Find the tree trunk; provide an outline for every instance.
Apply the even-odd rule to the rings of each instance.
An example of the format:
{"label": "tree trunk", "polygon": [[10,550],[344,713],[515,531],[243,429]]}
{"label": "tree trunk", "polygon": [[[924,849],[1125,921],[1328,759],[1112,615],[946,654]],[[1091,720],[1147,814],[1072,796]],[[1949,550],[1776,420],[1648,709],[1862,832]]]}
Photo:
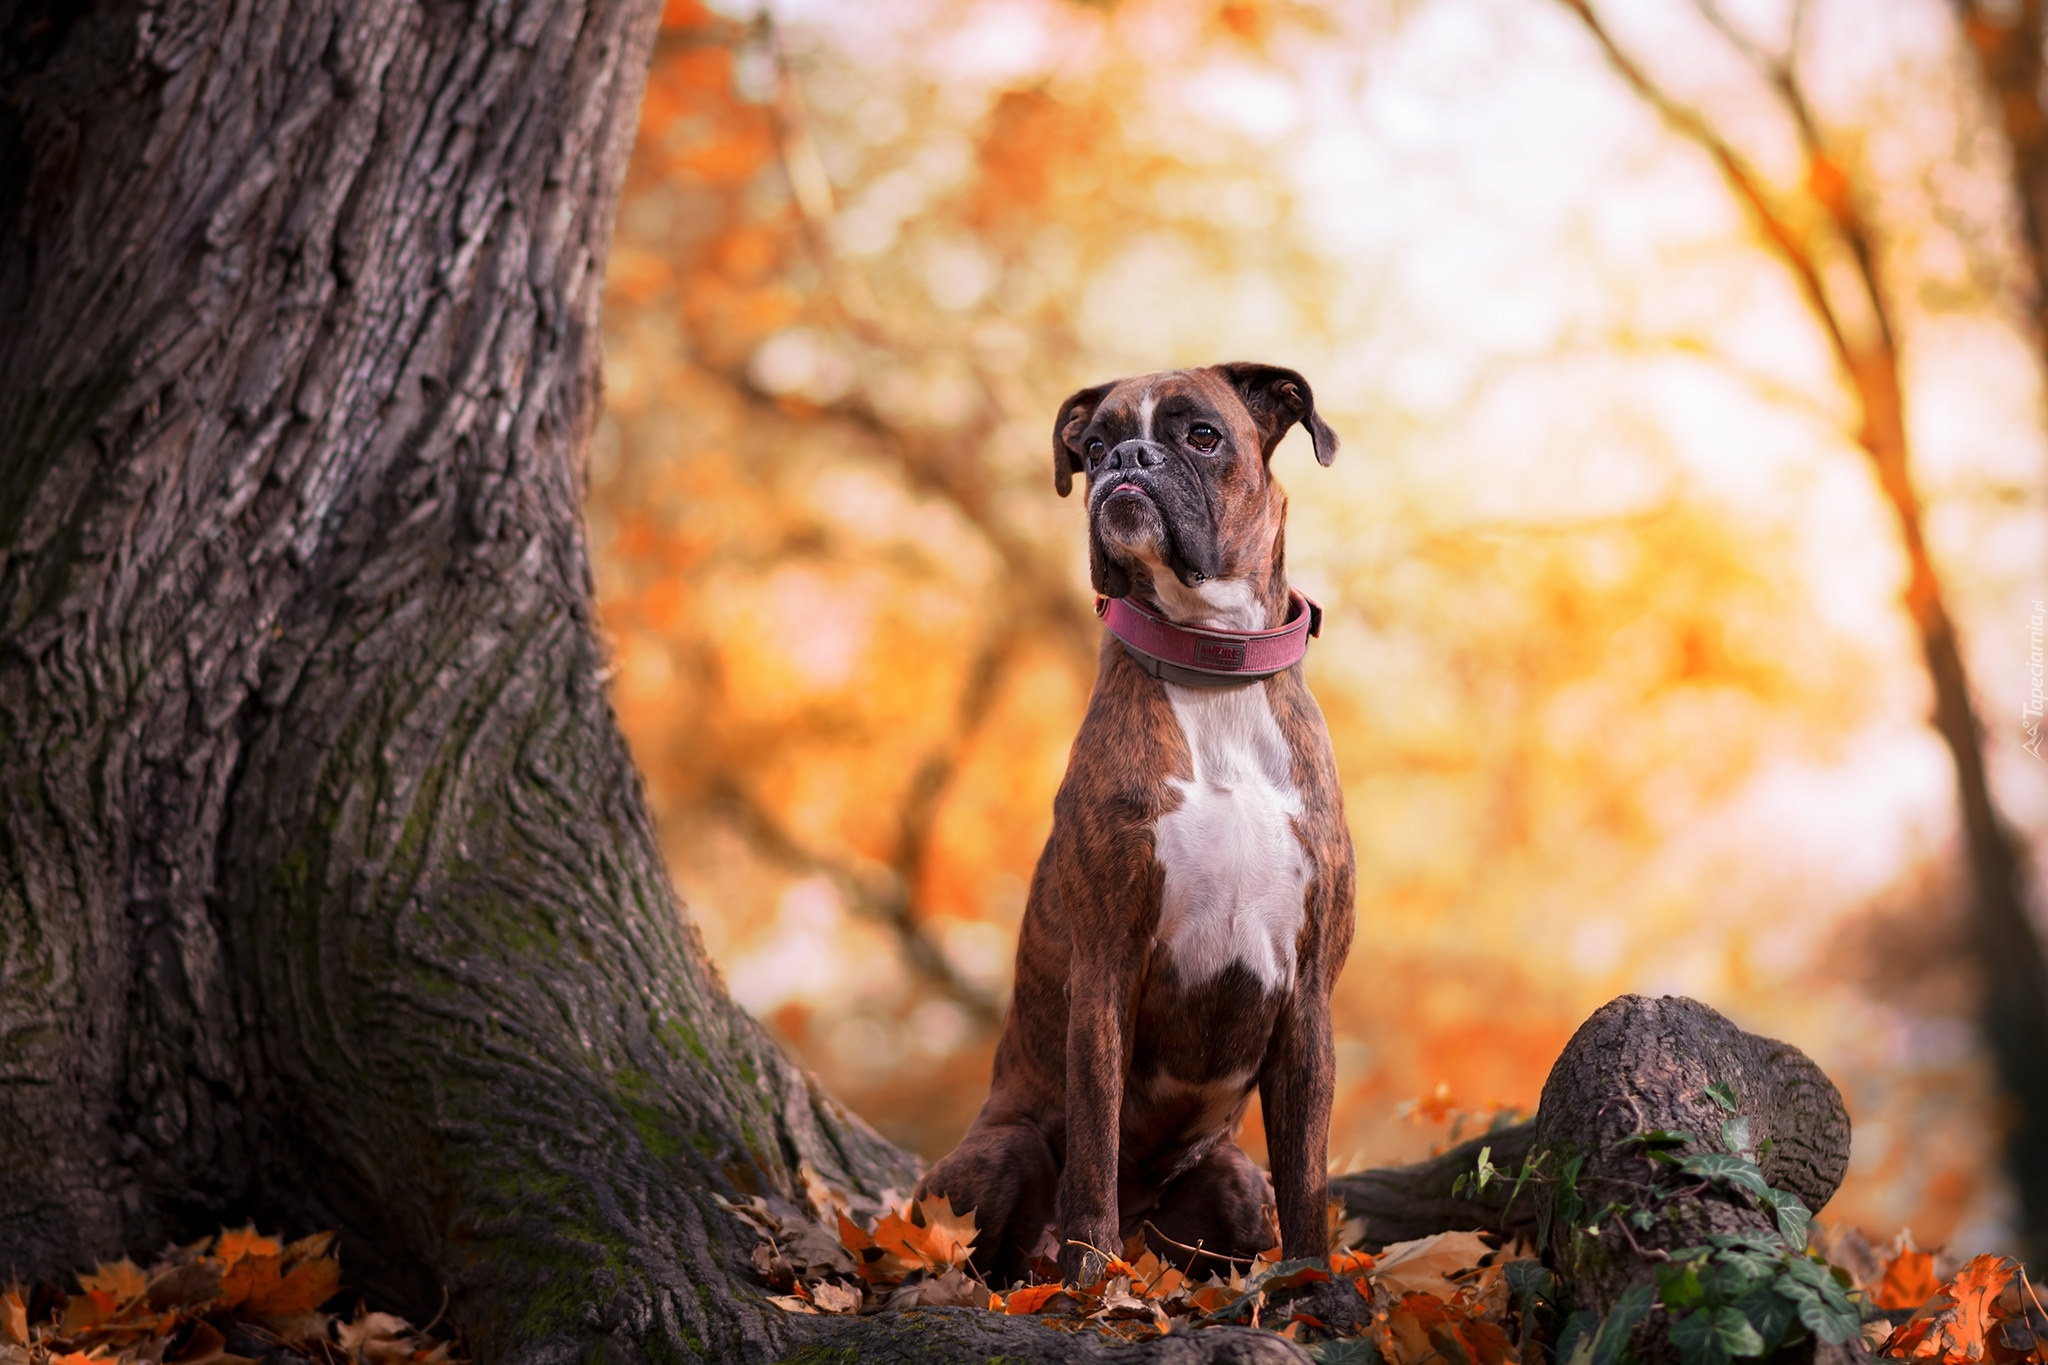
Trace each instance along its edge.
{"label": "tree trunk", "polygon": [[633,770],[604,698],[579,510],[582,449],[597,410],[598,308],[606,243],[655,19],[651,4],[598,0],[467,7],[396,0],[68,4],[0,4],[0,855],[0,1264],[41,1276],[253,1215],[274,1227],[340,1226],[351,1262],[424,1318],[445,1288],[471,1348],[484,1360],[584,1354],[776,1356],[792,1334],[743,1277],[750,1240],[711,1196],[756,1191],[800,1199],[804,1174],[853,1190],[909,1185],[913,1164],[820,1093],[728,999],[673,901]]}
{"label": "tree trunk", "polygon": [[2026,280],[2023,304],[2044,376],[2048,376],[2048,110],[2044,88],[2044,42],[2048,42],[2048,4],[2041,0],[1951,0],[2010,153],[2009,181],[2017,209]]}

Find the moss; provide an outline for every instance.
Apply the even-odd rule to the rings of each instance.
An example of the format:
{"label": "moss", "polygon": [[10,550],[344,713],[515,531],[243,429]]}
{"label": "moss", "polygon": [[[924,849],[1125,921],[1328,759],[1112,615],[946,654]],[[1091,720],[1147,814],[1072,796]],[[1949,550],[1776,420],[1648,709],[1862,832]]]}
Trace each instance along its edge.
{"label": "moss", "polygon": [[623,1111],[647,1150],[659,1159],[667,1161],[681,1154],[684,1144],[677,1117],[649,1076],[638,1068],[622,1067],[611,1073],[615,1092]]}

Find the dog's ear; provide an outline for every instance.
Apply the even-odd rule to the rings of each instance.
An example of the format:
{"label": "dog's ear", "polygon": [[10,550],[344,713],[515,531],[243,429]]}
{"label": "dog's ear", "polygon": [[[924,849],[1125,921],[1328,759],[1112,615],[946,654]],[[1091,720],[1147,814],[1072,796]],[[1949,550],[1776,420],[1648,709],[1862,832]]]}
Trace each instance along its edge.
{"label": "dog's ear", "polygon": [[1317,461],[1324,466],[1330,465],[1338,449],[1339,439],[1315,409],[1312,391],[1306,380],[1297,371],[1267,364],[1237,362],[1214,367],[1241,397],[1259,427],[1264,455],[1269,457],[1283,434],[1298,421],[1309,431]]}
{"label": "dog's ear", "polygon": [[1057,493],[1064,498],[1071,492],[1073,474],[1085,469],[1085,457],[1077,442],[1101,402],[1119,381],[1111,381],[1075,392],[1062,403],[1056,416],[1053,435],[1054,480]]}

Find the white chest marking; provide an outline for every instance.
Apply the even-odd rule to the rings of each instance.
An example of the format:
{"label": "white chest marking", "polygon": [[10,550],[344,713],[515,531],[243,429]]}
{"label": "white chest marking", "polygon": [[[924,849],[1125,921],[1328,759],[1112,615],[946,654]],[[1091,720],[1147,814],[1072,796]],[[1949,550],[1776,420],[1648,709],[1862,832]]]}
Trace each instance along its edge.
{"label": "white chest marking", "polygon": [[1213,978],[1234,962],[1242,962],[1268,990],[1288,990],[1294,981],[1296,944],[1305,915],[1304,897],[1310,869],[1291,822],[1303,808],[1291,777],[1291,756],[1261,685],[1211,690],[1166,684],[1166,691],[1192,756],[1193,778],[1174,781],[1183,802],[1155,826],[1155,850],[1165,876],[1157,941],[1166,947],[1183,981],[1192,985]]}

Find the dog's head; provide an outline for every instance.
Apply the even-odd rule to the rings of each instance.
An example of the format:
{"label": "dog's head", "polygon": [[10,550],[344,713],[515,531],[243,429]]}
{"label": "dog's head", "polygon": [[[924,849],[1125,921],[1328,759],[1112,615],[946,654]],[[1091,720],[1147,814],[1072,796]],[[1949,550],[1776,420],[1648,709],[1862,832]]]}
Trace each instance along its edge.
{"label": "dog's head", "polygon": [[1338,447],[1337,437],[1316,411],[1310,387],[1298,372],[1270,365],[1237,363],[1123,379],[1079,391],[1062,404],[1054,429],[1055,486],[1063,497],[1071,490],[1074,472],[1087,475],[1091,573],[1096,591],[1113,598],[1144,590],[1176,620],[1241,628],[1264,627],[1256,603],[1285,599],[1280,544],[1286,499],[1269,472],[1270,456],[1283,435],[1297,422],[1309,431],[1318,462],[1328,466]]}

